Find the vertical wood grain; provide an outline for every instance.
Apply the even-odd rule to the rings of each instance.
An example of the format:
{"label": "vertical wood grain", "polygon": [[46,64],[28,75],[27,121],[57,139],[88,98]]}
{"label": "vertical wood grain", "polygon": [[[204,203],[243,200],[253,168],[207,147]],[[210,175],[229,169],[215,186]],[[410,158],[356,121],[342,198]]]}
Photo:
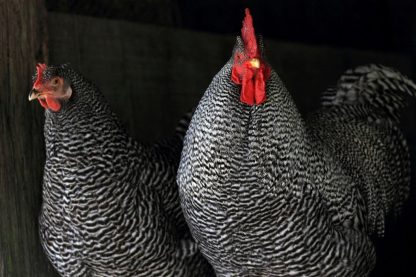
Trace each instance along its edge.
{"label": "vertical wood grain", "polygon": [[0,1],[0,276],[11,277],[29,276],[33,277],[40,276],[44,277],[57,276],[44,255],[39,242],[37,222],[41,199],[41,186],[42,170],[44,163],[44,151],[42,129],[42,111],[38,106],[28,102],[28,93],[36,61],[45,61],[45,33],[44,28],[45,14],[43,1],[39,0]]}

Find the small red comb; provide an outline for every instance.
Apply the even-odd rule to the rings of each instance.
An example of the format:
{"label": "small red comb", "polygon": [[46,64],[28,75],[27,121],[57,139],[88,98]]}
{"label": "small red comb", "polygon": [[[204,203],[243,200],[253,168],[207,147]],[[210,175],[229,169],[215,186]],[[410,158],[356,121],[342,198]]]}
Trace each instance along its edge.
{"label": "small red comb", "polygon": [[47,65],[46,64],[38,63],[36,66],[37,74],[37,78],[33,86],[33,88],[38,89],[40,87],[42,79],[43,73],[47,67]]}
{"label": "small red comb", "polygon": [[248,8],[246,8],[245,11],[245,17],[242,24],[241,34],[243,39],[246,53],[249,59],[259,57],[259,52],[257,42],[253,25],[253,21],[252,17]]}

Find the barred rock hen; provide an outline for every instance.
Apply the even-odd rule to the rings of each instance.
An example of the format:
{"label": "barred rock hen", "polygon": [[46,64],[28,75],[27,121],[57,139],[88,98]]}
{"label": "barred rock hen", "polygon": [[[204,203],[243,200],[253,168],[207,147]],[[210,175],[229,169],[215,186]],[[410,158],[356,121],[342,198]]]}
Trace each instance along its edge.
{"label": "barred rock hen", "polygon": [[194,114],[186,136],[177,178],[184,213],[192,233],[204,255],[213,266],[218,276],[367,276],[375,265],[375,252],[370,236],[373,231],[383,232],[385,213],[398,207],[406,197],[409,186],[409,159],[406,144],[398,128],[398,113],[406,93],[414,95],[416,85],[398,72],[379,66],[365,66],[346,72],[335,89],[325,94],[324,107],[309,119],[304,121],[279,77],[264,60],[261,46],[258,47],[250,15],[246,10],[246,18],[243,23],[242,38],[238,38],[232,57],[215,77],[202,98]]}
{"label": "barred rock hen", "polygon": [[202,256],[192,240],[182,214],[175,180],[182,141],[180,131],[175,139],[177,146],[170,148],[175,143],[153,146],[138,145],[125,133],[116,117],[96,87],[67,65],[55,66],[38,65],[32,92],[29,96],[29,100],[37,99],[46,110],[44,131],[46,147],[46,159],[43,183],[43,200],[40,217],[40,234],[43,247],[52,264],[62,276],[209,276],[211,268]]}

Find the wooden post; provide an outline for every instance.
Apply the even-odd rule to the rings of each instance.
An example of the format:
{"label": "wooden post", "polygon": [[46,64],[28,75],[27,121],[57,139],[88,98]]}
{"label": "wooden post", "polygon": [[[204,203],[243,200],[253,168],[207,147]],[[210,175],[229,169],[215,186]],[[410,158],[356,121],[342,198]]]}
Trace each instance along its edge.
{"label": "wooden post", "polygon": [[0,1],[0,276],[27,277],[43,276],[41,277],[57,276],[43,253],[39,240],[37,220],[41,201],[41,181],[44,162],[43,129],[42,124],[43,120],[42,111],[38,106],[28,102],[28,95],[36,61],[45,61],[45,34],[44,29],[45,15],[44,0],[15,0],[13,1]]}

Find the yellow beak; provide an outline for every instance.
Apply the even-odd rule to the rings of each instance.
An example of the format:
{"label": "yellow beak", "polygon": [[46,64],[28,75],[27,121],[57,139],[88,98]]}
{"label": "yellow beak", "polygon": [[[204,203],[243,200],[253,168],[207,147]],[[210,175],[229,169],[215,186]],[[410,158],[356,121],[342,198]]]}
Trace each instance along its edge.
{"label": "yellow beak", "polygon": [[252,67],[256,68],[260,68],[260,60],[256,58],[254,58],[249,61]]}

